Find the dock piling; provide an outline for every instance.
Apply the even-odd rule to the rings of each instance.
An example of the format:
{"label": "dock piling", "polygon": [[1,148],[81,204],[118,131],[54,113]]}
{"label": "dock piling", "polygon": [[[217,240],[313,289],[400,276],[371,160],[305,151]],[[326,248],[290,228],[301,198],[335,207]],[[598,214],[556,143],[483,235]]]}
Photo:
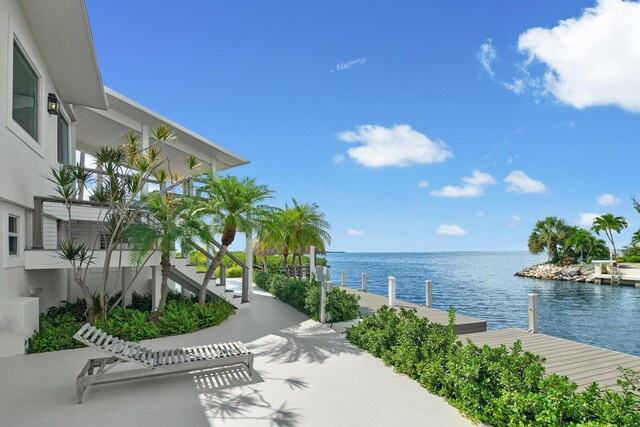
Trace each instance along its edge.
{"label": "dock piling", "polygon": [[364,292],[368,291],[366,289],[366,272],[363,272],[362,275],[362,291]]}
{"label": "dock piling", "polygon": [[532,293],[528,295],[528,303],[529,307],[528,311],[529,321],[529,327],[528,332],[533,333],[538,333],[537,320],[537,305],[538,293]]}
{"label": "dock piling", "polygon": [[342,270],[342,287],[346,287],[346,271],[344,270]]}
{"label": "dock piling", "polygon": [[428,308],[432,308],[432,281],[430,280],[426,280],[425,283],[426,298],[426,302],[425,306]]}
{"label": "dock piling", "polygon": [[395,303],[396,291],[396,278],[393,276],[389,276],[388,279],[388,297],[389,307],[394,307]]}

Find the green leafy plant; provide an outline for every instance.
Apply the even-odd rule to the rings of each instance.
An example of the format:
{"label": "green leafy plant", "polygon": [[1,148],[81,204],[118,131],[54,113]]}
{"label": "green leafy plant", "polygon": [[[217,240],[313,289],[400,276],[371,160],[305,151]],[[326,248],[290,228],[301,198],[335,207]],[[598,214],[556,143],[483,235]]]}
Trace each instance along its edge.
{"label": "green leafy plant", "polygon": [[479,347],[470,342],[462,346],[454,332],[455,313],[451,307],[448,327],[418,317],[413,310],[397,310],[384,306],[375,313],[365,316],[361,322],[347,330],[347,339],[415,380],[432,392],[442,396],[472,419],[496,426],[556,426],[573,425],[590,426],[613,425],[640,426],[640,373],[630,370],[622,370],[622,376],[618,381],[621,391],[601,390],[595,383],[583,391],[577,393],[577,385],[566,377],[553,374],[545,375],[544,362],[541,357],[522,350],[521,342],[516,342],[510,350],[503,346],[493,348],[488,346]]}

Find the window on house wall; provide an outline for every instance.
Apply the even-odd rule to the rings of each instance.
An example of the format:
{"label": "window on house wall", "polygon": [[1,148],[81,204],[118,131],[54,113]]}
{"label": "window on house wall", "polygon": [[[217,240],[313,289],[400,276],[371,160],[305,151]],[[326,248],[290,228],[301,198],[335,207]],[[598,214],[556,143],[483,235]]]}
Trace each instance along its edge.
{"label": "window on house wall", "polygon": [[12,118],[16,122],[32,137],[36,140],[38,140],[37,129],[38,84],[38,75],[28,61],[18,45],[14,42],[13,55],[13,89]]}
{"label": "window on house wall", "polygon": [[19,237],[18,228],[19,224],[18,223],[19,218],[15,216],[9,215],[8,220],[8,252],[10,256],[18,256],[18,243]]}
{"label": "window on house wall", "polygon": [[69,164],[69,125],[65,118],[60,114],[58,115],[57,136],[57,160],[59,164]]}

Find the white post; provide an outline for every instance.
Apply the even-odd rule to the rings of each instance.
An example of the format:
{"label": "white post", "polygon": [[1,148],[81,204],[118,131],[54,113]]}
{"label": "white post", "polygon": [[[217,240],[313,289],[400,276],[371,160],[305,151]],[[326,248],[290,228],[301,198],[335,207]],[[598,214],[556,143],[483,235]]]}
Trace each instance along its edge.
{"label": "white post", "polygon": [[431,309],[432,305],[432,282],[431,280],[427,280],[425,281],[426,299],[426,307]]}
{"label": "white post", "polygon": [[325,323],[327,319],[326,318],[326,312],[325,307],[327,288],[327,273],[328,269],[325,267],[316,267],[315,275],[317,280],[320,284],[320,298],[319,317],[321,323]]}
{"label": "white post", "polygon": [[346,271],[344,270],[342,270],[342,287],[346,287]]}
{"label": "white post", "polygon": [[330,273],[330,268],[324,266],[323,271],[324,280],[327,284],[327,290],[329,291],[331,290]]}
{"label": "white post", "polygon": [[152,266],[151,283],[152,302],[153,310],[157,309],[159,304],[161,287],[161,266]]}
{"label": "white post", "polygon": [[528,294],[528,302],[529,308],[528,312],[529,320],[529,328],[528,332],[533,333],[538,333],[537,320],[537,304],[538,294],[534,293],[530,293],[532,294]]}
{"label": "white post", "polygon": [[365,292],[366,292],[366,272],[363,272],[362,275],[362,291]]}
{"label": "white post", "polygon": [[318,280],[317,277],[316,273],[315,254],[315,246],[310,246],[310,252],[309,254],[310,262],[309,279],[310,281],[314,279]]}
{"label": "white post", "polygon": [[395,303],[396,285],[396,278],[392,276],[388,276],[388,297],[389,307],[394,307]]}
{"label": "white post", "polygon": [[246,238],[245,254],[246,260],[246,264],[248,268],[248,278],[249,294],[253,294],[253,285],[252,287],[253,281],[253,239],[251,233],[247,233]]}

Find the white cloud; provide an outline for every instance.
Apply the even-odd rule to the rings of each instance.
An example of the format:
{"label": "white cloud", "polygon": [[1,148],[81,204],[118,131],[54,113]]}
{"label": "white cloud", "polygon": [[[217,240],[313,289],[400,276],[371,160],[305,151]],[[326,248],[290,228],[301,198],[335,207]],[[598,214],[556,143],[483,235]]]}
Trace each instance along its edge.
{"label": "white cloud", "polygon": [[540,193],[546,191],[546,186],[541,181],[530,178],[527,174],[518,170],[514,170],[504,180],[507,184],[508,182],[507,191],[518,193]]}
{"label": "white cloud", "polygon": [[453,157],[453,153],[443,141],[433,141],[423,134],[413,129],[408,125],[402,124],[388,128],[376,125],[363,125],[358,127],[356,131],[344,131],[338,135],[338,139],[345,142],[358,143],[363,145],[347,149],[347,155],[354,160],[364,166],[374,168],[390,166],[405,167],[415,164],[429,164],[443,162],[447,159]]}
{"label": "white cloud", "polygon": [[462,180],[467,183],[474,186],[482,186],[491,185],[496,183],[495,179],[488,173],[481,172],[478,170],[472,170],[472,177],[463,177]]}
{"label": "white cloud", "polygon": [[597,198],[597,201],[598,205],[603,206],[615,206],[620,204],[620,199],[613,195],[608,193],[604,193]]}
{"label": "white cloud", "polygon": [[505,88],[519,95],[523,93],[525,91],[526,85],[524,80],[522,79],[514,79],[513,83],[508,83],[504,82],[502,83]]}
{"label": "white cloud", "polygon": [[483,195],[483,188],[481,187],[470,185],[455,186],[448,185],[438,190],[434,190],[430,193],[434,196],[448,198],[471,197],[479,197]]}
{"label": "white cloud", "polygon": [[425,188],[429,186],[430,185],[428,181],[423,181],[425,180],[418,182],[418,188]]}
{"label": "white cloud", "polygon": [[482,217],[486,214],[483,211],[479,210],[474,213],[475,216],[480,217]]}
{"label": "white cloud", "polygon": [[338,164],[342,163],[345,159],[345,155],[343,154],[335,154],[332,159],[332,161],[334,164]]}
{"label": "white cloud", "polygon": [[511,227],[513,228],[520,224],[522,220],[520,216],[514,214],[509,222],[509,227]]}
{"label": "white cloud", "polygon": [[496,59],[497,53],[496,48],[492,45],[492,41],[489,37],[481,46],[476,56],[482,67],[484,71],[488,74],[493,77],[495,72],[492,69],[492,62]]}
{"label": "white cloud", "polygon": [[578,224],[585,227],[591,227],[593,224],[594,219],[600,216],[601,216],[601,214],[595,213],[579,213],[578,215],[577,224]]}
{"label": "white cloud", "polygon": [[517,48],[528,57],[524,64],[524,73],[527,74],[526,67],[536,60],[546,65],[545,73],[537,79],[545,93],[550,93],[560,101],[579,109],[592,106],[613,105],[631,111],[640,112],[640,50],[637,45],[640,38],[640,3],[620,0],[599,0],[595,7],[585,8],[581,16],[561,21],[552,29],[538,28],[531,28],[520,35]]}
{"label": "white cloud", "polygon": [[362,57],[362,58],[357,59],[337,64],[335,69],[330,71],[332,72],[348,70],[355,66],[359,66],[363,65],[367,62],[367,58],[366,57]]}
{"label": "white cloud", "polygon": [[463,177],[462,180],[464,184],[459,186],[447,185],[438,190],[434,190],[430,193],[434,196],[450,198],[467,197],[479,197],[483,195],[485,186],[495,184],[495,179],[490,174],[474,170],[470,177]]}
{"label": "white cloud", "polygon": [[453,225],[441,224],[436,230],[436,234],[445,235],[456,236],[465,235],[466,231],[462,228],[457,225]]}
{"label": "white cloud", "polygon": [[352,236],[359,236],[364,235],[367,233],[363,230],[348,229],[347,231],[347,235]]}

